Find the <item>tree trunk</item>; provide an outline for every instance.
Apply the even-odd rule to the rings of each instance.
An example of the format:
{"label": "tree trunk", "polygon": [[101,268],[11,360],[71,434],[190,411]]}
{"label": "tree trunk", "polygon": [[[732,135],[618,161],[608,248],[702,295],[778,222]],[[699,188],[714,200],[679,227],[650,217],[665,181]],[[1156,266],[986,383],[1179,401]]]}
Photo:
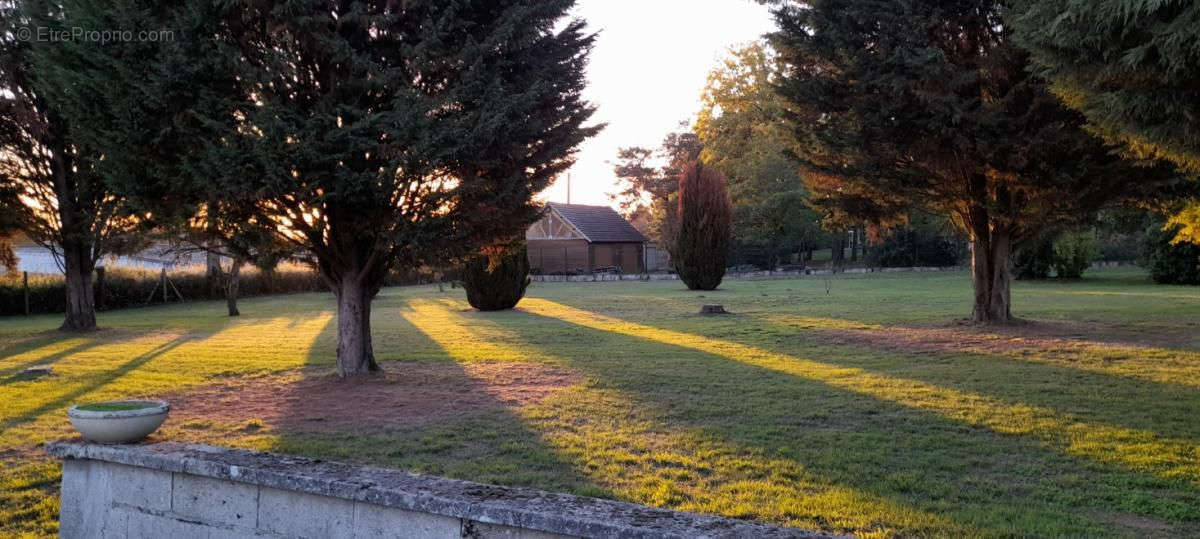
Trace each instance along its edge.
{"label": "tree trunk", "polygon": [[855,263],[859,261],[859,247],[860,239],[857,226],[850,229],[850,262]]}
{"label": "tree trunk", "polygon": [[344,277],[335,289],[338,305],[338,333],[337,362],[338,374],[342,377],[363,375],[381,370],[374,358],[370,326],[371,302],[375,293],[372,287],[355,278]]}
{"label": "tree trunk", "polygon": [[976,227],[971,245],[974,300],[972,318],[974,322],[986,324],[1003,324],[1011,321],[1010,263],[1011,251],[1011,234],[1004,230],[985,227],[983,231]]}
{"label": "tree trunk", "polygon": [[993,265],[989,320],[994,323],[1007,323],[1012,320],[1011,311],[1011,290],[1010,286],[1011,278],[1010,266],[1011,254],[1011,235],[1007,231],[1000,233],[992,232],[992,263]]}
{"label": "tree trunk", "polygon": [[92,259],[90,246],[75,242],[66,242],[62,247],[66,287],[66,317],[60,329],[70,331],[84,331],[96,328],[96,320],[92,274],[94,263]]}
{"label": "tree trunk", "polygon": [[241,315],[237,305],[239,292],[240,274],[244,261],[239,258],[234,258],[230,266],[230,270],[226,287],[226,296],[228,315],[232,317]]}
{"label": "tree trunk", "polygon": [[[208,289],[209,297],[214,297],[220,288],[220,284],[223,271],[220,264],[220,255],[210,250],[206,252],[206,282]],[[208,247],[211,248],[217,245],[213,242],[209,242]]]}

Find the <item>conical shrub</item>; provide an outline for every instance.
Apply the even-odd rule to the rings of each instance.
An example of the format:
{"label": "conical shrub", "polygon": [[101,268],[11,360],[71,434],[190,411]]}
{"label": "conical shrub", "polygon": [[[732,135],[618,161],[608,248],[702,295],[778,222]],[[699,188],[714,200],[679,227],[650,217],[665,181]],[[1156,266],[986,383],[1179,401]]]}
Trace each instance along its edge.
{"label": "conical shrub", "polygon": [[499,247],[487,248],[481,253],[467,260],[461,270],[461,281],[465,290],[469,304],[480,311],[493,311],[511,309],[521,300],[531,280],[529,276],[530,265],[528,260],[526,246],[522,244],[518,247],[505,248]]}
{"label": "conical shrub", "polygon": [[724,276],[730,243],[731,223],[731,203],[726,190],[725,179],[717,169],[704,165],[697,161],[686,166],[679,180],[678,217],[674,243],[675,247],[674,257],[677,274],[690,290],[713,290],[719,286]]}

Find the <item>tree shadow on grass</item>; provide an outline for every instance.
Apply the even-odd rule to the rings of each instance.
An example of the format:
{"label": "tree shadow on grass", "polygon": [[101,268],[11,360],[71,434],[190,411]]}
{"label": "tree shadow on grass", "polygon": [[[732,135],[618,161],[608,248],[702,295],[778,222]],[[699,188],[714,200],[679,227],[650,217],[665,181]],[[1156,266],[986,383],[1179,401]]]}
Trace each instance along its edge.
{"label": "tree shadow on grass", "polygon": [[313,343],[302,377],[283,385],[272,384],[270,402],[258,401],[259,406],[279,406],[278,412],[261,409],[276,418],[265,421],[265,427],[274,437],[267,448],[272,451],[379,466],[509,486],[530,486],[606,498],[610,495],[569,466],[511,411],[522,402],[505,397],[502,385],[511,382],[464,365],[402,317],[407,307],[402,303],[375,313],[374,339],[385,375],[369,380],[337,380],[332,371],[336,337],[336,320],[332,318]]}
{"label": "tree shadow on grass", "polygon": [[[985,335],[975,348],[992,349],[996,352],[977,351],[959,341],[945,330],[902,325],[873,325],[850,319],[811,319],[797,313],[799,326],[788,324],[784,316],[711,318],[688,316],[644,322],[658,328],[709,338],[719,339],[784,355],[802,351],[808,356],[818,354],[822,362],[842,367],[866,369],[879,374],[930,383],[942,387],[1003,400],[1013,405],[1031,405],[1047,408],[1076,419],[1130,429],[1200,445],[1200,394],[1194,383],[1200,383],[1200,376],[1194,376],[1190,384],[1179,381],[1151,380],[1134,373],[1108,370],[1138,352],[1171,358],[1184,366],[1196,350],[1146,349],[1098,350],[1094,348],[1057,348],[1070,343],[1047,343],[1037,340],[1015,343],[995,336],[1011,335],[1011,329],[971,329]],[[1052,354],[1050,359],[1038,359],[1040,353]],[[1099,358],[1087,358],[1087,354],[1099,354]],[[644,323],[630,319],[621,319],[630,323]],[[1200,372],[1200,363],[1190,368]]]}
{"label": "tree shadow on grass", "polygon": [[[596,378],[601,387],[611,387],[630,395],[673,427],[698,430],[751,451],[759,451],[796,462],[832,486],[843,485],[910,507],[946,516],[981,534],[1043,535],[1154,534],[1152,527],[1170,521],[1166,534],[1200,532],[1200,491],[1186,480],[1169,481],[1144,472],[1063,453],[1060,447],[1027,436],[1011,435],[806,378],[677,345],[587,327],[525,311],[524,317],[498,317],[490,320],[537,343],[547,333],[569,334],[583,346],[572,347],[579,355],[557,354]],[[1151,527],[1132,529],[1113,524],[1138,515],[1151,517]]]}
{"label": "tree shadow on grass", "polygon": [[[87,334],[83,342],[72,345],[18,364],[0,369],[0,386],[27,380],[21,373],[27,368],[37,366],[49,366],[73,355],[100,346],[104,346],[119,343],[133,339],[136,335],[130,333],[107,330],[101,330]],[[38,350],[62,340],[78,337],[74,335],[55,332],[54,334],[27,341],[16,347],[6,347],[4,356],[0,360]]]}
{"label": "tree shadow on grass", "polygon": [[92,339],[81,343],[70,346],[49,354],[38,357],[4,369],[0,369],[0,386],[1,386],[28,379],[21,374],[25,369],[35,366],[48,366],[58,361],[71,355],[88,349],[101,344]]}
{"label": "tree shadow on grass", "polygon": [[70,404],[80,397],[98,389],[110,383],[144,365],[150,361],[188,342],[200,337],[194,334],[184,334],[177,337],[129,360],[116,368],[102,373],[92,378],[85,384],[59,396],[39,406],[0,423],[0,433],[17,426],[31,422],[45,414],[62,408]]}
{"label": "tree shadow on grass", "polygon": [[[1118,372],[1109,372],[1074,365],[1069,351],[1045,350],[1051,354],[1067,354],[1065,365],[1030,357],[1024,350],[1011,353],[985,353],[967,350],[911,350],[887,340],[888,328],[877,329],[879,338],[855,338],[837,330],[808,329],[788,335],[786,327],[774,326],[779,333],[772,338],[750,340],[738,335],[715,336],[750,346],[757,346],[783,355],[798,350],[820,349],[822,361],[841,366],[867,369],[885,375],[917,380],[942,387],[994,397],[1015,404],[1028,404],[1052,409],[1079,419],[1150,432],[1167,438],[1185,438],[1200,446],[1200,423],[1194,420],[1200,413],[1200,390],[1193,385],[1137,378]],[[1098,362],[1113,366],[1125,352],[1116,352],[1111,358],[1103,357]]]}

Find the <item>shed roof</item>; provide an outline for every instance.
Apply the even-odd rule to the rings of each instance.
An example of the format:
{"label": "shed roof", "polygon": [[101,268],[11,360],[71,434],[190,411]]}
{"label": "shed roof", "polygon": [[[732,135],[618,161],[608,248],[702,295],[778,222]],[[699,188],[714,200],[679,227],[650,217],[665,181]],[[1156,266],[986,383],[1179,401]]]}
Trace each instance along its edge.
{"label": "shed roof", "polygon": [[578,229],[590,242],[644,242],[648,239],[643,235],[611,207],[556,203],[552,202],[548,204],[552,210],[556,212]]}

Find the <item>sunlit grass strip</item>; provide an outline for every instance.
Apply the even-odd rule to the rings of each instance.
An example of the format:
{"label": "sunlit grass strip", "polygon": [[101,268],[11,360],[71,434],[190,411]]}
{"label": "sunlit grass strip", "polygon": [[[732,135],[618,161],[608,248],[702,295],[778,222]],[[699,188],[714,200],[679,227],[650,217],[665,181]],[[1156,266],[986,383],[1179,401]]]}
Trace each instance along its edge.
{"label": "sunlit grass strip", "polygon": [[[654,406],[641,403],[622,391],[576,386],[542,403],[511,410],[581,473],[626,500],[660,507],[774,521],[800,527],[851,531],[862,537],[891,537],[899,528],[909,533],[951,533],[960,537],[971,532],[949,519],[841,485],[829,484],[794,460],[766,456],[761,449],[744,447],[718,440],[695,429],[672,428],[659,418]],[[471,363],[529,353],[504,342],[518,343],[521,337],[489,321],[465,317],[451,311],[455,303],[415,300],[404,317],[471,372]],[[540,358],[564,362],[563,358]]]}
{"label": "sunlit grass strip", "polygon": [[1034,436],[1071,454],[1172,480],[1182,480],[1200,486],[1200,450],[1196,441],[1167,438],[1147,431],[1116,426],[1083,422],[1048,408],[1019,403],[1013,404],[982,395],[947,388],[923,382],[878,374],[859,368],[843,367],[774,352],[757,347],[629,322],[578,309],[544,299],[528,298],[521,305],[529,312],[582,326],[695,350],[801,377],[820,381],[835,387],[924,411],[1003,434]]}

